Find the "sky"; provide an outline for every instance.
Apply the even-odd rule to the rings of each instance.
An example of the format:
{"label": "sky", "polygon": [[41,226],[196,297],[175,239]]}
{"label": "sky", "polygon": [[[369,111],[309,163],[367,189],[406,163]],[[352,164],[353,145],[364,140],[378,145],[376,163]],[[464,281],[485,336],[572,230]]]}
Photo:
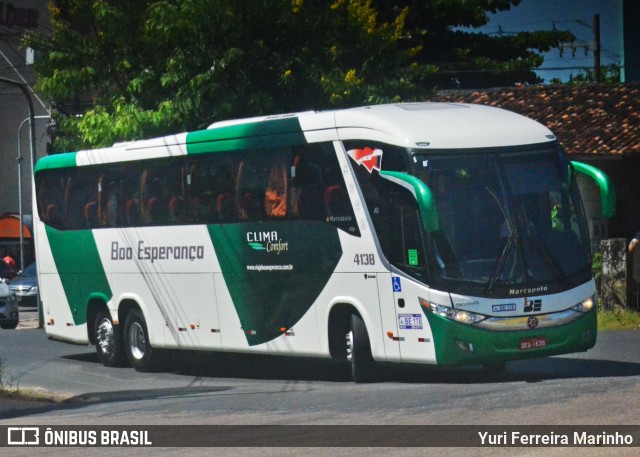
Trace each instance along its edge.
{"label": "sky", "polygon": [[[485,33],[499,33],[499,26],[504,34],[524,31],[549,30],[555,25],[557,29],[571,31],[576,37],[576,48],[574,57],[570,47],[565,47],[562,57],[557,49],[545,54],[545,61],[542,67],[548,69],[536,72],[547,83],[553,78],[559,78],[565,82],[573,72],[574,76],[579,73],[578,67],[593,67],[593,46],[594,40],[593,23],[595,14],[600,14],[601,58],[601,65],[621,64],[622,27],[620,23],[621,17],[621,0],[522,0],[521,4],[508,11],[490,15],[490,21],[488,25],[479,29]],[[588,47],[586,56],[584,46]]]}

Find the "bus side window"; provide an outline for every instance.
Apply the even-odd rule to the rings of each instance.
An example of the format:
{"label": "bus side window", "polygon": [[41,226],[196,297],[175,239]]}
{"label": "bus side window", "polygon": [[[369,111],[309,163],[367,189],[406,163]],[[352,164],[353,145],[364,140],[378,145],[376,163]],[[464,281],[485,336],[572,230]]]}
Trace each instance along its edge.
{"label": "bus side window", "polygon": [[170,223],[177,224],[185,224],[189,219],[188,207],[185,198],[185,169],[184,162],[181,160],[176,163],[175,169],[178,172],[169,176],[168,201],[168,218]]}
{"label": "bus side window", "polygon": [[269,166],[268,156],[264,153],[248,153],[239,165],[234,189],[236,199],[237,217],[239,221],[246,222],[252,222],[266,219],[265,206],[265,193],[267,189]]}
{"label": "bus side window", "polygon": [[388,195],[388,203],[389,214],[386,228],[382,228],[385,232],[381,238],[387,238],[383,244],[383,251],[391,263],[403,271],[411,271],[412,275],[426,281],[426,255],[423,232],[419,208],[413,196],[403,189],[399,189],[399,192]]}
{"label": "bus side window", "polygon": [[122,215],[120,191],[122,184],[122,180],[112,180],[109,184],[110,193],[107,198],[105,215],[106,217],[106,221],[109,227],[118,227],[122,225]]}
{"label": "bus side window", "polygon": [[121,196],[123,208],[123,226],[134,227],[140,224],[140,196],[138,182],[140,170],[130,166],[123,169],[123,183],[121,192]]}
{"label": "bus side window", "polygon": [[[313,156],[301,148],[296,149],[290,172],[290,191],[289,195],[291,211],[291,216],[296,219],[325,221],[324,197],[323,195],[324,187],[322,184],[322,172],[321,167],[317,163],[313,162]],[[306,149],[312,146],[305,146]]]}
{"label": "bus side window", "polygon": [[144,169],[141,175],[140,183],[141,209],[142,222],[148,224],[161,224],[166,222],[168,200],[166,196],[167,189],[166,168],[162,168],[157,166],[151,166]]}
{"label": "bus side window", "polygon": [[40,183],[37,195],[40,218],[48,225],[60,230],[66,228],[66,223],[64,203],[64,191],[67,178],[63,169],[41,172],[39,182]]}
{"label": "bus side window", "polygon": [[187,166],[186,186],[185,197],[190,209],[190,215],[187,219],[202,223],[235,222],[235,204],[231,197],[234,189],[234,164],[230,157],[226,155],[214,154],[201,156],[190,160]]}
{"label": "bus side window", "polygon": [[294,157],[300,155],[298,163],[294,162],[292,182],[292,187],[298,200],[298,213],[302,219],[322,221],[355,236],[360,236],[359,230],[341,169],[332,143],[318,143],[297,147],[294,152]]}
{"label": "bus side window", "polygon": [[67,179],[65,187],[65,211],[67,223],[69,229],[77,229],[83,227],[82,200],[83,196],[78,186],[78,182],[76,178],[70,175]]}
{"label": "bus side window", "polygon": [[174,159],[159,161],[154,161],[145,166],[140,175],[140,213],[142,223],[153,225],[172,223],[180,216],[182,208],[178,197],[182,197],[181,182],[182,162]]}
{"label": "bus side window", "polygon": [[280,153],[280,157],[276,157],[270,166],[267,185],[265,190],[264,207],[267,218],[272,219],[279,219],[287,216],[288,208],[288,171],[284,158]]}

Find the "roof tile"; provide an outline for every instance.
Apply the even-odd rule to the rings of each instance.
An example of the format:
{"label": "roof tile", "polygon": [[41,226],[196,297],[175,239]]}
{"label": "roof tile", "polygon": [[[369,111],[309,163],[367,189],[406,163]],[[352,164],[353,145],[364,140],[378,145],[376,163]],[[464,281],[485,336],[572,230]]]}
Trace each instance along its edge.
{"label": "roof tile", "polygon": [[621,84],[540,85],[509,88],[489,89],[485,91],[448,91],[437,94],[433,101],[473,103],[486,104],[510,110],[537,120],[552,129],[568,154],[626,155],[640,153],[640,83]]}

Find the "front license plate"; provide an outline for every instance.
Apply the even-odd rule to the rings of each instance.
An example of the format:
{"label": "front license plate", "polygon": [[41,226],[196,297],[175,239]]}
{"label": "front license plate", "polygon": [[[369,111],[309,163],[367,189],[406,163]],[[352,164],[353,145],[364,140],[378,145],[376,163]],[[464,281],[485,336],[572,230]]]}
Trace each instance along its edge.
{"label": "front license plate", "polygon": [[423,329],[422,315],[418,314],[399,314],[398,317],[399,329]]}
{"label": "front license plate", "polygon": [[525,350],[532,349],[541,348],[545,347],[547,342],[544,336],[529,338],[520,340],[520,347],[519,345],[520,350]]}

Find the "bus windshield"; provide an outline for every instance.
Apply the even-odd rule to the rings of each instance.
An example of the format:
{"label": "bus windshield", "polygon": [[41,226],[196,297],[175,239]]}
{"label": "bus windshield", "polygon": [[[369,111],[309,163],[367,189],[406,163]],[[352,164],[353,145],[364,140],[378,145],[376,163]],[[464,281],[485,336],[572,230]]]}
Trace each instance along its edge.
{"label": "bus windshield", "polygon": [[415,151],[413,158],[415,175],[424,181],[433,192],[439,216],[440,230],[426,234],[433,253],[432,268],[436,278],[445,283],[451,292],[481,296],[516,296],[565,290],[588,281],[590,276],[589,239],[575,180],[571,178],[569,164],[559,149],[546,147],[545,149],[510,151],[501,150],[479,154],[449,152],[432,154]]}

